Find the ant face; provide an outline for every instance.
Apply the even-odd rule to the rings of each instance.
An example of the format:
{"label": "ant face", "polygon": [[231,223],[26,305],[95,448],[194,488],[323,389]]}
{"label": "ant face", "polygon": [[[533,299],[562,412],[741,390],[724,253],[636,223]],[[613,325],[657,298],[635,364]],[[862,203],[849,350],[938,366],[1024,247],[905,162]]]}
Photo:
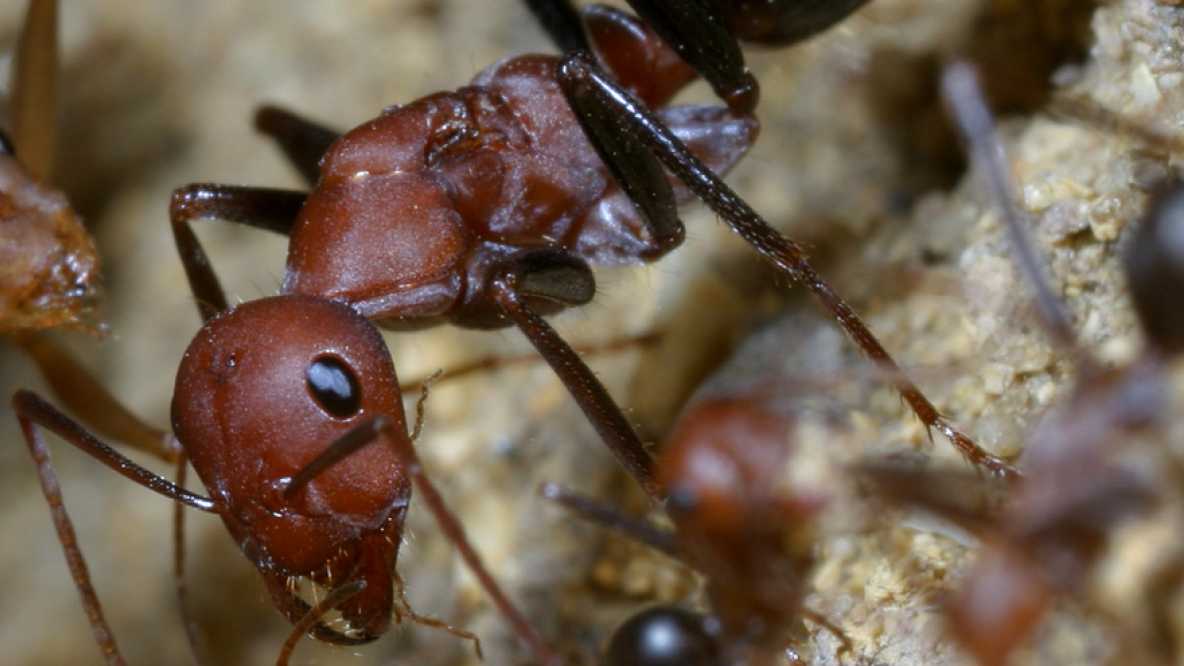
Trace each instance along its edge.
{"label": "ant face", "polygon": [[282,492],[294,474],[365,419],[383,415],[403,432],[403,408],[390,354],[374,327],[347,307],[302,296],[281,296],[245,303],[206,324],[191,343],[179,368],[173,407],[174,430],[213,497],[224,505],[223,518],[252,560],[292,575],[306,574],[325,565],[343,546],[383,527],[394,510],[404,507],[409,496],[409,482],[390,446],[367,446],[310,481],[290,498]]}

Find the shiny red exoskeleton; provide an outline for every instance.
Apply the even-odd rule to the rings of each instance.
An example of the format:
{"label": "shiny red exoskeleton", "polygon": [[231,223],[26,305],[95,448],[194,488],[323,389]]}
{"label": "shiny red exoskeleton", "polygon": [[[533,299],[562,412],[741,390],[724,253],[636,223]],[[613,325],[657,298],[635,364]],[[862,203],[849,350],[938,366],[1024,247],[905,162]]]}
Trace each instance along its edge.
{"label": "shiny red exoskeleton", "polygon": [[[553,312],[563,305],[584,303],[592,297],[593,283],[580,275],[579,259],[594,264],[653,261],[678,245],[682,234],[655,235],[616,182],[571,112],[555,75],[560,60],[549,55],[511,58],[480,73],[467,88],[433,95],[393,109],[345,134],[321,157],[319,179],[293,224],[284,291],[319,295],[347,302],[367,317],[398,328],[422,328],[445,320],[469,327],[502,327],[508,324],[487,286],[497,266],[521,262],[538,263],[525,273],[541,294],[526,301],[537,313]],[[584,16],[599,58],[618,81],[640,97],[715,172],[727,171],[756,139],[756,121],[713,107],[661,107],[692,78],[692,72],[637,21],[610,9],[593,7]],[[691,194],[677,187],[676,201],[686,201]]]}

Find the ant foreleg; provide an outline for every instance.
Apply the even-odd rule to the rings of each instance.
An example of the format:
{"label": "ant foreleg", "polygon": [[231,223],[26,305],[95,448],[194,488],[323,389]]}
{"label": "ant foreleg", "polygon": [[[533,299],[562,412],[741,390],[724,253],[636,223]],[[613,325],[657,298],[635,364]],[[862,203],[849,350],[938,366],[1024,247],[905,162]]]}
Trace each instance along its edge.
{"label": "ant foreleg", "polygon": [[[495,372],[506,368],[537,363],[544,360],[536,353],[529,353],[512,356],[486,356],[477,358],[447,369],[439,370],[429,376],[400,381],[403,392],[417,391],[427,383],[437,384],[463,378],[480,372]],[[651,347],[664,335],[659,330],[651,332],[627,336],[602,343],[576,346],[575,350],[583,357],[613,354],[640,347]]]}
{"label": "ant foreleg", "polygon": [[19,391],[13,396],[12,403],[32,458],[38,469],[39,481],[50,508],[56,530],[73,579],[78,590],[96,640],[109,666],[121,666],[125,663],[117,647],[114,636],[105,620],[71,521],[66,510],[60,487],[49,453],[37,426],[46,428],[127,478],[180,503],[208,512],[217,512],[216,504],[212,499],[191,493],[139,466],[97,439],[75,422],[35,394],[27,391]]}
{"label": "ant foreleg", "polygon": [[[195,663],[200,666],[205,663],[196,624],[191,617],[188,608],[188,592],[185,580],[185,541],[184,537],[185,507],[181,502],[175,502],[173,514],[174,576],[174,586],[183,626]],[[179,453],[176,463],[174,482],[178,488],[185,489],[189,459],[183,450]]]}
{"label": "ant foreleg", "polygon": [[12,135],[16,148],[20,151],[20,162],[31,177],[43,182],[48,181],[52,171],[57,132],[57,85],[58,79],[57,0],[32,0],[29,4],[14,56],[11,115]]}
{"label": "ant foreleg", "polygon": [[[973,464],[1001,477],[1016,478],[1020,473],[1008,463],[984,450],[968,437],[953,427],[904,373],[863,322],[809,263],[801,246],[777,232],[702,162],[690,152],[680,140],[651,113],[603,74],[587,54],[577,53],[565,58],[559,68],[558,77],[582,124],[594,127],[587,132],[593,143],[611,136],[612,145],[601,148],[601,154],[612,157],[617,145],[634,141],[646,144],[674,175],[682,181],[736,232],[787,276],[804,284],[831,314],[848,335],[869,358],[891,376],[897,389],[927,429],[937,429]],[[603,135],[595,128],[615,123],[620,133]]]}
{"label": "ant foreleg", "polygon": [[339,138],[340,133],[280,107],[271,105],[263,105],[256,110],[254,121],[255,129],[274,140],[288,159],[310,186],[316,183],[320,175],[320,160],[331,144]]}
{"label": "ant foreleg", "polygon": [[[544,279],[534,279],[525,261],[505,265],[493,274],[489,287],[492,298],[527,337],[559,377],[607,446],[626,470],[652,499],[660,500],[664,494],[654,474],[652,457],[645,449],[633,428],[602,384],[574,350],[563,340],[548,323],[528,306],[526,298],[530,296],[544,296],[548,287],[561,291],[565,287],[559,281],[549,285]],[[587,267],[583,266],[587,280],[592,281]]]}
{"label": "ant foreleg", "polygon": [[587,521],[624,535],[672,558],[680,561],[684,560],[674,533],[660,528],[647,521],[633,518],[622,513],[615,508],[570,490],[558,484],[548,482],[540,485],[539,492],[543,498],[558,503]]}
{"label": "ant foreleg", "polygon": [[168,462],[176,462],[181,454],[180,447],[171,435],[146,423],[127,409],[113,396],[63,347],[44,334],[14,335],[13,340],[33,359],[57,398],[90,429],[103,437],[124,443]]}
{"label": "ant foreleg", "polygon": [[284,190],[205,184],[192,184],[173,191],[169,212],[175,242],[197,305],[204,322],[228,308],[224,292],[204,250],[189,224],[195,220],[221,219],[287,235],[305,201],[306,193]]}

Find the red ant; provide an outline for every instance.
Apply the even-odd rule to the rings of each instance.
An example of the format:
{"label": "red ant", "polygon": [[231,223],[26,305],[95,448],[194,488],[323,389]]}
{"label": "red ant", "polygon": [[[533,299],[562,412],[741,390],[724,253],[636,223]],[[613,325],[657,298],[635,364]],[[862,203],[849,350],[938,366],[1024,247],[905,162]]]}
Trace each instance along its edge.
{"label": "red ant", "polygon": [[[347,306],[302,295],[281,295],[227,308],[221,289],[210,288],[194,295],[208,317],[181,361],[173,405],[176,459],[190,460],[210,492],[210,497],[193,494],[141,467],[107,446],[34,393],[19,390],[13,401],[74,578],[101,649],[110,665],[124,663],[101,611],[72,528],[38,426],[49,429],[129,479],[189,507],[219,515],[248,558],[258,567],[275,604],[295,626],[276,661],[282,665],[305,632],[327,642],[354,645],[374,640],[388,629],[394,604],[394,568],[412,481],[485,590],[544,664],[557,659],[494,582],[419,463],[406,430],[399,388],[388,350],[373,326]],[[328,595],[312,608],[295,594],[293,584],[301,576],[329,588]],[[330,610],[338,610],[348,629],[339,632],[322,621]],[[413,620],[439,624],[407,610]],[[365,446],[379,440],[387,446]]]}
{"label": "red ant", "polygon": [[[960,502],[954,494],[977,482],[950,470],[923,471],[891,465],[868,465],[861,470],[881,491],[902,501],[936,512],[983,536],[984,546],[971,572],[946,606],[950,633],[984,666],[1000,666],[1032,634],[1056,598],[1079,591],[1110,540],[1113,529],[1119,522],[1148,513],[1161,495],[1145,464],[1131,465],[1129,442],[1163,424],[1168,363],[1184,351],[1184,323],[1175,296],[1184,284],[1184,263],[1173,240],[1183,223],[1184,185],[1176,178],[1162,184],[1153,195],[1147,214],[1133,231],[1123,260],[1130,295],[1147,344],[1141,356],[1127,365],[1108,369],[1080,346],[1064,308],[1048,284],[1017,207],[993,123],[970,66],[955,63],[944,73],[944,93],[974,158],[989,180],[990,190],[1002,216],[1022,272],[1034,288],[1039,319],[1055,346],[1069,355],[1077,367],[1077,381],[1066,401],[1031,434],[1021,460],[1025,476],[999,514]],[[1171,462],[1164,465],[1169,487],[1180,482]],[[1176,570],[1160,572],[1179,585],[1179,562],[1172,563]]]}
{"label": "red ant", "polygon": [[[787,444],[793,417],[769,397],[766,385],[738,392],[727,386],[696,398],[680,416],[657,461],[658,479],[667,497],[664,508],[674,527],[673,532],[623,515],[612,508],[553,484],[543,485],[542,494],[600,524],[623,533],[693,568],[704,576],[710,616],[701,616],[673,606],[647,610],[623,624],[610,641],[607,662],[655,666],[671,663],[718,664],[773,664],[787,656],[796,664],[802,661],[790,647],[804,617],[836,634],[846,651],[851,648],[842,631],[803,604],[813,563],[812,523],[821,505],[819,497],[787,494],[782,483],[791,451]],[[680,638],[669,643],[644,639],[653,631]]]}
{"label": "red ant", "polygon": [[[789,46],[807,39],[829,28],[866,4],[870,0],[628,0],[629,5],[681,58],[706,80],[734,113],[745,115],[753,114],[759,99],[759,84],[746,67],[738,40],[769,46]],[[564,52],[591,51],[580,29],[579,15],[570,0],[526,0],[529,7]]]}
{"label": "red ant", "polygon": [[[195,347],[221,322],[233,322],[216,278],[188,222],[218,216],[292,235],[284,296],[257,302],[273,307],[330,297],[396,328],[422,327],[446,320],[474,327],[504,326],[507,317],[523,329],[557,371],[628,469],[654,497],[663,495],[650,460],[627,421],[588,369],[538,315],[590,300],[594,285],[586,262],[619,262],[655,258],[677,245],[683,233],[659,159],[782,270],[805,282],[867,354],[892,370],[902,393],[925,423],[942,431],[974,462],[1003,475],[1011,469],[952,428],[897,368],[866,328],[807,263],[799,247],[774,232],[666,127],[682,127],[695,149],[720,169],[735,161],[751,141],[755,122],[710,109],[668,109],[655,119],[584,55],[572,55],[560,62],[542,57],[513,59],[484,73],[477,81],[498,91],[498,96],[478,86],[421,100],[359,127],[329,147],[332,132],[275,109],[264,109],[256,119],[263,130],[276,137],[306,175],[321,174],[314,194],[196,184],[178,191],[171,206],[172,227],[205,327]],[[320,472],[304,449],[299,460],[284,458],[276,474],[292,474],[295,498],[276,486],[240,487],[227,496],[216,455],[194,463],[215,498],[198,498],[140,469],[90,438],[34,396],[23,392],[16,400],[32,447],[43,452],[31,423],[49,422],[67,432],[73,442],[139,481],[194,507],[218,511],[269,581],[278,604],[293,623],[307,618],[315,635],[337,641],[350,638],[315,623],[326,608],[340,607],[366,628],[361,637],[370,640],[383,625],[376,610],[390,600],[378,589],[358,587],[345,559],[321,562],[320,581],[341,582],[340,594],[310,610],[280,586],[266,556],[271,546],[252,539],[227,499],[302,503],[300,465]],[[662,56],[644,73],[628,68],[618,74],[650,103],[659,104],[691,75],[671,57]],[[663,51],[654,37],[617,15],[589,10],[592,35],[627,36],[640,52]],[[379,434],[373,423],[351,439],[310,443],[331,452],[315,460],[336,461]],[[203,399],[197,382],[180,384],[174,402],[177,415],[191,407],[187,401]],[[385,204],[430,214],[424,219],[374,214],[374,196]],[[386,479],[387,516],[393,516],[407,480]],[[96,628],[104,625],[82,570],[74,569]],[[592,151],[571,120],[568,102],[594,140]],[[177,416],[177,435],[207,432]],[[414,455],[409,448],[392,454],[414,474]],[[365,560],[364,575],[382,578],[373,558]],[[552,139],[546,153],[532,152],[542,135]],[[333,475],[363,468],[348,458]],[[62,535],[67,551],[81,560],[72,538]],[[532,134],[516,123],[520,116],[534,121]],[[597,185],[563,189],[588,176]],[[399,420],[380,429],[394,440]],[[227,353],[227,368],[241,361],[222,348],[210,354]],[[622,178],[620,192],[608,183],[607,174]],[[417,225],[440,224],[429,238]],[[114,649],[114,640],[101,637],[100,645]],[[639,205],[640,215],[625,201],[627,195]],[[412,242],[431,241],[431,253]],[[265,309],[251,303],[234,312]],[[540,657],[549,654],[534,640]],[[294,638],[310,627],[298,625]]]}
{"label": "red ant", "polygon": [[708,107],[668,108],[652,114],[647,107],[664,104],[694,73],[637,20],[605,7],[583,9],[591,42],[617,79],[603,74],[591,56],[579,51],[560,60],[539,56],[511,59],[485,70],[470,87],[395,108],[334,141],[337,133],[274,107],[260,109],[256,126],[274,138],[314,187],[312,193],[203,184],[178,189],[170,208],[172,227],[195,289],[212,282],[205,256],[194,253],[191,221],[220,218],[290,235],[284,290],[340,300],[392,329],[422,328],[446,321],[476,329],[517,325],[554,369],[617,458],[651,496],[659,497],[649,458],[627,419],[578,356],[540,316],[590,301],[596,288],[589,264],[653,261],[679,245],[685,233],[675,207],[688,193],[668,183],[663,166],[785,274],[806,284],[859,347],[896,379],[896,387],[927,428],[941,431],[971,463],[1008,477],[1015,471],[950,425],[899,368],[859,318],[809,264],[801,247],[777,233],[714,174],[735,162],[755,137],[755,120]]}

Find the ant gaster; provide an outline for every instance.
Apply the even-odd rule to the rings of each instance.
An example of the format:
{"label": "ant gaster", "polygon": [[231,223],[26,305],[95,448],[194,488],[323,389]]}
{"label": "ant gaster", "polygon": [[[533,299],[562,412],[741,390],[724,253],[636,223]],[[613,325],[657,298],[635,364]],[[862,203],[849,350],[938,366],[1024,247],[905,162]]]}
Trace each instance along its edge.
{"label": "ant gaster", "polygon": [[[1074,361],[1078,378],[1065,402],[1048,415],[1030,435],[1020,462],[1026,477],[1012,490],[1002,511],[996,514],[958,501],[957,495],[976,482],[950,470],[914,470],[872,463],[861,470],[881,491],[901,501],[933,511],[981,535],[984,543],[976,562],[946,606],[950,633],[984,666],[1001,666],[1038,626],[1057,597],[1079,592],[1107,545],[1116,523],[1148,513],[1161,494],[1144,465],[1129,466],[1130,440],[1163,424],[1168,362],[1184,352],[1184,325],[1176,299],[1184,285],[1184,259],[1175,240],[1184,225],[1184,183],[1174,179],[1159,186],[1142,221],[1133,229],[1123,260],[1130,296],[1147,344],[1141,355],[1126,365],[1109,369],[1080,346],[1064,307],[1048,284],[1016,203],[990,115],[969,65],[957,64],[948,67],[943,80],[945,96],[1001,213],[1021,271],[1033,286],[1039,319],[1055,346]],[[1162,636],[1161,652],[1172,652],[1171,640]],[[1165,627],[1166,609],[1153,609]],[[1172,486],[1180,480],[1162,469]],[[1179,584],[1180,570],[1167,574]]]}

